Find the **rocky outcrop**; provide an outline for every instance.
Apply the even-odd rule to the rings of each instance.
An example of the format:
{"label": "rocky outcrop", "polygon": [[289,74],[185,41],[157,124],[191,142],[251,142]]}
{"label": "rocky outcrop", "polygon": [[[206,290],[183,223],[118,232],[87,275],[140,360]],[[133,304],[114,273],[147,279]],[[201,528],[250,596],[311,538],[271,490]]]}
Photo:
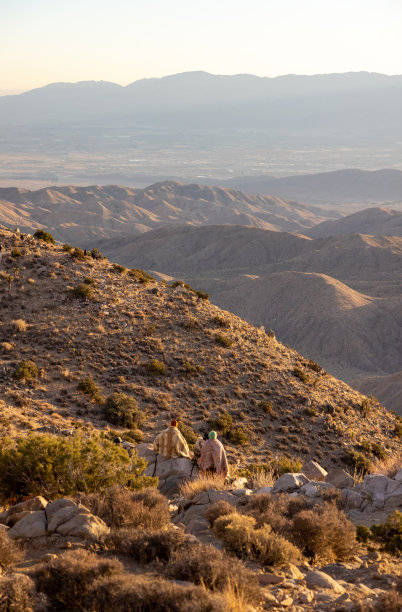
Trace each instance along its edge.
{"label": "rocky outcrop", "polygon": [[307,483],[308,483],[309,479],[302,473],[285,473],[280,476],[275,482],[273,487],[272,492],[291,492],[302,486]]}
{"label": "rocky outcrop", "polygon": [[159,482],[158,487],[161,492],[168,497],[178,493],[180,484],[186,481],[195,479],[198,475],[198,470],[194,462],[189,459],[184,457],[172,458],[165,458],[155,453],[152,449],[149,444],[144,443],[137,445],[136,449],[139,456],[145,459],[148,463],[145,473],[146,476],[158,477]]}
{"label": "rocky outcrop", "polygon": [[96,539],[110,531],[102,519],[93,515],[86,507],[67,498],[62,498],[49,503],[44,498],[36,497],[20,503],[3,512],[0,518],[1,523],[7,527],[9,537],[13,539],[30,539],[57,534],[61,536],[76,537],[87,539]]}
{"label": "rocky outcrop", "polygon": [[183,524],[189,533],[196,533],[208,529],[209,523],[205,516],[211,505],[219,501],[225,501],[236,507],[243,495],[236,495],[237,491],[218,491],[214,489],[206,491],[202,491],[198,493],[191,499],[181,500],[178,506],[177,512],[172,520],[174,524]]}

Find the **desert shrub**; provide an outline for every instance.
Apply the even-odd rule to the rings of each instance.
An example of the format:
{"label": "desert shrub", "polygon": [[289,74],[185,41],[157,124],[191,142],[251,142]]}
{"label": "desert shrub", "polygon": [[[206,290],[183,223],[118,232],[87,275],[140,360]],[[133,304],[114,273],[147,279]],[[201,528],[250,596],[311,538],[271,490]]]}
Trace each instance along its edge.
{"label": "desert shrub", "polygon": [[217,474],[207,475],[200,474],[197,478],[193,480],[183,481],[180,485],[180,492],[183,497],[187,499],[190,499],[200,492],[210,490],[210,489],[221,490],[227,489],[225,478],[221,475]]}
{"label": "desert shrub", "polygon": [[294,516],[290,528],[291,539],[307,558],[314,560],[344,560],[356,553],[355,536],[355,528],[342,511],[333,504],[325,503],[321,506],[317,505],[310,509],[303,510]]}
{"label": "desert shrub", "polygon": [[198,585],[202,585],[213,591],[224,591],[231,586],[236,592],[242,596],[243,601],[258,604],[262,598],[255,573],[247,569],[242,562],[227,556],[212,546],[196,546],[185,556],[181,553],[176,553],[165,569],[165,575],[171,579],[187,581]]}
{"label": "desert shrub", "polygon": [[[0,530],[0,567],[3,571],[11,567],[17,563],[22,557],[22,551],[19,545],[15,541],[10,539],[7,534],[4,530]],[[1,605],[0,608],[1,611]]]}
{"label": "desert shrub", "polygon": [[384,550],[392,554],[397,555],[402,554],[402,513],[395,509],[394,513],[389,515],[384,523],[376,525],[372,525],[370,529],[371,533],[370,539],[371,539],[379,543]]}
{"label": "desert shrub", "polygon": [[35,363],[31,360],[24,361],[20,361],[12,376],[18,380],[24,380],[28,379],[37,378],[39,373],[38,369]]}
{"label": "desert shrub", "polygon": [[201,373],[204,371],[204,367],[199,365],[195,365],[195,364],[188,360],[184,360],[182,367],[185,374],[188,378],[196,377]]}
{"label": "desert shrub", "polygon": [[226,348],[230,348],[234,343],[230,338],[222,334],[217,334],[215,337],[215,343],[221,346]]}
{"label": "desert shrub", "polygon": [[318,411],[315,408],[308,406],[304,408],[303,412],[308,416],[316,416],[318,415]]}
{"label": "desert shrub", "polygon": [[242,558],[246,558],[267,565],[281,565],[292,562],[297,562],[300,558],[300,552],[294,545],[283,537],[271,532],[270,525],[265,525],[258,529],[255,527],[256,521],[253,517],[236,514],[231,514],[219,518],[215,521],[214,528],[215,532],[223,541],[225,546],[229,551]]}
{"label": "desert shrub", "polygon": [[111,612],[112,610],[128,612],[142,612],[146,611],[165,612],[229,612],[234,609],[227,602],[224,596],[210,592],[200,586],[184,586],[160,578],[154,579],[143,576],[137,576],[121,574],[100,578],[92,584],[91,589],[87,592],[85,600],[85,609],[100,612]]}
{"label": "desert shrub", "polygon": [[62,247],[63,251],[67,252],[71,252],[73,248],[70,244],[65,243],[65,244],[62,245]]}
{"label": "desert shrub", "polygon": [[22,256],[22,252],[19,249],[15,248],[13,249],[12,249],[10,253],[11,257],[16,258]]}
{"label": "desert shrub", "polygon": [[17,331],[20,332],[26,331],[27,327],[26,321],[22,319],[16,319],[18,320],[13,320],[12,323],[13,328]]}
{"label": "desert shrub", "polygon": [[372,534],[369,528],[365,525],[358,525],[356,529],[356,537],[357,541],[363,543],[367,543],[370,538],[371,538]]}
{"label": "desert shrub", "polygon": [[14,345],[13,344],[6,341],[5,341],[1,343],[1,345],[2,349],[7,352],[11,351],[14,347]]}
{"label": "desert shrub", "polygon": [[112,531],[109,535],[105,537],[105,542],[108,547],[128,555],[141,564],[147,564],[157,561],[163,563],[168,563],[176,552],[180,551],[184,554],[188,554],[196,543],[189,539],[187,535],[180,530],[166,529],[156,531],[144,530],[140,531],[135,528],[131,528]]}
{"label": "desert shrub", "polygon": [[55,240],[51,234],[43,230],[38,230],[34,233],[34,237],[37,239],[48,243],[55,244]]}
{"label": "desert shrub", "polygon": [[209,506],[208,510],[205,514],[206,519],[213,525],[217,519],[223,516],[234,513],[234,507],[228,502],[223,500],[219,500],[221,501],[216,502]]}
{"label": "desert shrub", "polygon": [[93,287],[84,282],[77,285],[77,286],[70,290],[71,296],[77,299],[88,300],[92,300],[95,296]]}
{"label": "desert shrub", "polygon": [[157,375],[162,375],[160,376],[166,375],[166,367],[164,363],[156,359],[151,359],[145,364],[144,365],[145,370],[150,374]]}
{"label": "desert shrub", "polygon": [[69,551],[47,562],[43,563],[32,573],[38,590],[46,594],[53,610],[82,610],[85,598],[93,582],[100,577],[110,577],[116,574],[120,576],[123,571],[123,565],[116,559],[101,559],[94,553],[82,550]]}
{"label": "desert shrub", "polygon": [[365,398],[362,403],[361,406],[361,411],[363,414],[363,416],[368,416],[370,413],[372,409],[371,402],[369,398]]}
{"label": "desert shrub", "polygon": [[96,284],[96,280],[90,277],[86,277],[83,282],[85,284],[89,286],[95,286]]}
{"label": "desert shrub", "polygon": [[209,422],[211,426],[221,432],[225,436],[230,430],[233,426],[233,417],[225,410],[215,419],[210,419]]}
{"label": "desert shrub", "polygon": [[294,376],[298,378],[298,379],[307,384],[308,383],[311,381],[310,376],[306,373],[300,368],[299,367],[295,367],[293,370],[293,372]]}
{"label": "desert shrub", "polygon": [[125,266],[115,263],[113,264],[112,265],[112,269],[116,272],[120,274],[124,274],[127,270],[127,269]]}
{"label": "desert shrub", "polygon": [[156,279],[151,275],[141,269],[134,268],[130,270],[129,270],[128,274],[132,277],[139,282],[143,284],[146,284],[150,282],[156,282]]}
{"label": "desert shrub", "polygon": [[197,435],[191,426],[187,424],[180,420],[178,422],[178,428],[181,433],[189,445],[190,444],[194,444],[196,441],[198,437]]}
{"label": "desert shrub", "polygon": [[249,444],[250,439],[248,434],[247,433],[241,426],[230,429],[227,435],[228,439],[234,444],[242,446]]}
{"label": "desert shrub", "polygon": [[224,328],[228,328],[230,327],[230,323],[225,317],[218,315],[214,317],[213,318],[212,320],[215,325]]}
{"label": "desert shrub", "polygon": [[259,402],[258,407],[258,408],[262,409],[265,414],[272,414],[273,410],[273,401],[269,400],[267,401],[263,401]]}
{"label": "desert shrub", "polygon": [[386,458],[386,453],[384,448],[378,443],[375,442],[371,444],[371,451],[374,456],[378,459],[383,460]]}
{"label": "desert shrub", "polygon": [[97,493],[81,494],[78,497],[78,501],[88,508],[92,513],[101,518],[111,527],[132,527],[153,530],[159,530],[170,524],[170,515],[167,500],[159,491],[152,489],[148,489],[138,492],[134,492],[117,485],[108,489],[101,494]]}
{"label": "desert shrub", "polygon": [[29,612],[34,609],[35,599],[35,585],[31,578],[25,575],[19,573],[0,577],[0,612]]}
{"label": "desert shrub", "polygon": [[246,468],[238,471],[238,476],[244,476],[248,479],[250,487],[256,489],[262,487],[273,486],[275,478],[273,470],[269,464],[261,464],[255,463],[250,465]]}
{"label": "desert shrub", "polygon": [[209,300],[210,294],[200,290],[194,290],[194,292],[197,296],[199,299],[204,300]]}
{"label": "desert shrub", "polygon": [[306,364],[307,367],[313,371],[317,373],[324,373],[324,371],[322,367],[317,363],[312,360],[309,360]]}
{"label": "desert shrub", "polygon": [[282,456],[273,460],[269,463],[269,467],[272,469],[276,478],[280,476],[285,473],[299,473],[303,464],[301,460],[297,458],[291,458]]}
{"label": "desert shrub", "polygon": [[[142,431],[138,429],[130,429],[132,430],[127,430],[123,433],[120,435],[124,438],[123,439],[129,442],[135,443],[139,443],[144,441],[144,435]],[[114,437],[116,437],[116,433]]]}
{"label": "desert shrub", "polygon": [[364,475],[371,471],[372,467],[371,461],[363,454],[353,449],[350,449],[343,455],[342,460],[353,469],[357,471]]}
{"label": "desert shrub", "polygon": [[384,459],[377,459],[373,461],[372,466],[372,473],[379,474],[383,474],[391,478],[395,476],[397,472],[401,469],[402,461],[402,448],[400,451],[396,451],[391,455],[386,456]]}
{"label": "desert shrub", "polygon": [[51,499],[56,497],[75,494],[81,491],[86,492],[101,491],[115,484],[127,485],[134,489],[154,484],[154,479],[142,476],[147,463],[133,452],[130,457],[125,450],[111,441],[94,436],[85,438],[79,434],[67,437],[60,437],[47,434],[33,434],[14,440],[3,438],[0,443],[0,491],[4,498],[16,497],[21,498],[33,495],[42,495]]}
{"label": "desert shrub", "polygon": [[401,421],[397,421],[395,425],[394,432],[395,437],[399,438],[400,440],[402,437],[402,423]]}
{"label": "desert shrub", "polygon": [[107,398],[105,405],[105,419],[109,422],[117,426],[132,428],[137,428],[142,424],[146,416],[139,410],[137,401],[133,398],[121,392],[115,392]]}
{"label": "desert shrub", "polygon": [[77,247],[76,246],[72,252],[71,250],[71,256],[75,259],[81,261],[85,260],[85,255],[83,250]]}
{"label": "desert shrub", "polygon": [[100,390],[90,375],[80,381],[77,386],[78,390],[95,402],[97,403],[101,403],[103,399],[101,395]]}

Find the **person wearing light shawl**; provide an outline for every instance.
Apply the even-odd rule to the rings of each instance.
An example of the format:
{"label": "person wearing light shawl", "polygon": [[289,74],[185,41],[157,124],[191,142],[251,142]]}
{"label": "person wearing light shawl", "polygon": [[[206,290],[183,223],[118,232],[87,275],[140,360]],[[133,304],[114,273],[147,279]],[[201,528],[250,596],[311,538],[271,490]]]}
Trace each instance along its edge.
{"label": "person wearing light shawl", "polygon": [[153,443],[153,450],[158,454],[166,458],[184,457],[191,458],[189,448],[187,443],[183,436],[177,428],[178,424],[177,420],[172,420],[169,427],[160,433],[155,439]]}
{"label": "person wearing light shawl", "polygon": [[208,437],[209,439],[204,442],[201,451],[201,455],[198,463],[201,470],[206,473],[219,475],[225,478],[229,477],[229,469],[225,450],[221,442],[217,439],[217,435],[215,431],[210,431]]}

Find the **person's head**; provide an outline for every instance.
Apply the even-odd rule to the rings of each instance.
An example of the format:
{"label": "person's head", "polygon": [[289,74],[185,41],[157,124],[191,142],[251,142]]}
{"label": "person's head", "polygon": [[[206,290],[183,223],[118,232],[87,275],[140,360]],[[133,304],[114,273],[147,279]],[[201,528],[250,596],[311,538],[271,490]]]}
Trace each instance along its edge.
{"label": "person's head", "polygon": [[208,436],[210,440],[215,440],[217,437],[217,433],[214,431],[210,431],[208,435]]}
{"label": "person's head", "polygon": [[209,435],[208,433],[204,433],[203,438],[203,440],[207,440],[209,439]]}
{"label": "person's head", "polygon": [[115,444],[120,444],[122,443],[122,439],[123,438],[116,436],[113,441],[114,441]]}
{"label": "person's head", "polygon": [[175,427],[177,427],[178,423],[177,420],[173,419],[172,421],[171,419],[170,426]]}

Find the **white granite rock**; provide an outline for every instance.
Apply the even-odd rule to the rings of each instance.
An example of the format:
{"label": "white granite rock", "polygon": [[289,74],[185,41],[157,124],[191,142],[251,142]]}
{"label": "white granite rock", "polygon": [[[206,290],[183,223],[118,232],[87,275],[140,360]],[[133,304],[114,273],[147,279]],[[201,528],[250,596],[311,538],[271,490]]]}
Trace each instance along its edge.
{"label": "white granite rock", "polygon": [[300,473],[285,473],[278,478],[274,484],[271,492],[287,492],[292,491],[297,488],[307,483],[308,481],[304,474]]}

